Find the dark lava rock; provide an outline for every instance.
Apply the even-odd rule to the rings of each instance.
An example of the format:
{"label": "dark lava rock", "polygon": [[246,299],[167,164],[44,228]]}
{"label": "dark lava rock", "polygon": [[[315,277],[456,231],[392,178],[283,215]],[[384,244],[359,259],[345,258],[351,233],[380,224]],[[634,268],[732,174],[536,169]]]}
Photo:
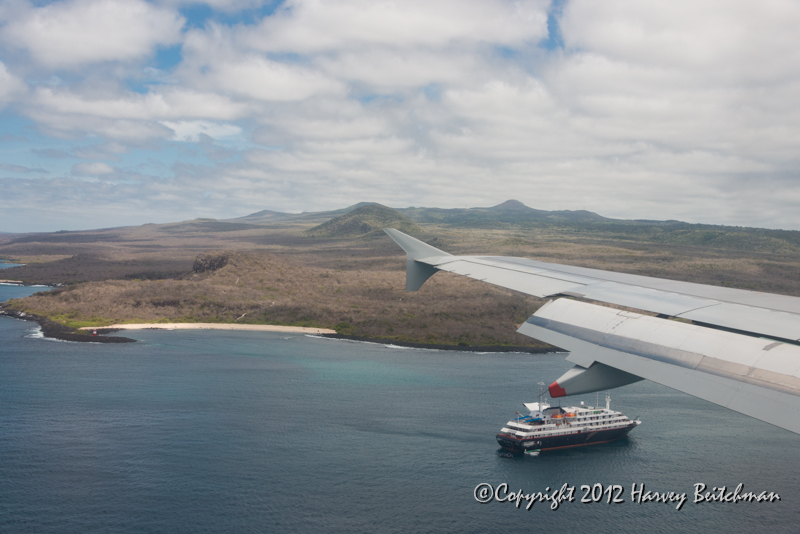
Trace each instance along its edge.
{"label": "dark lava rock", "polygon": [[229,259],[227,255],[223,254],[218,254],[210,253],[198,256],[194,263],[193,269],[195,273],[201,273],[209,271],[214,271],[225,267],[228,263]]}
{"label": "dark lava rock", "polygon": [[0,314],[18,319],[37,322],[41,326],[44,337],[66,341],[81,342],[106,343],[126,343],[135,342],[136,340],[124,337],[92,335],[90,330],[85,333],[81,333],[70,327],[55,322],[43,317],[28,313],[0,308]]}

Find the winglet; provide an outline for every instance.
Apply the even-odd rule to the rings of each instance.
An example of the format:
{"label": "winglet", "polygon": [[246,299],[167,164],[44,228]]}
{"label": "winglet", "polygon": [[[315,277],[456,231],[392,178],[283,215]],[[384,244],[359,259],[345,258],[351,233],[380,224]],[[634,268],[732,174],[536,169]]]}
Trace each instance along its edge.
{"label": "winglet", "polygon": [[643,378],[599,362],[594,362],[587,368],[577,364],[549,386],[550,397],[555,398],[610,389],[626,385],[643,380]]}
{"label": "winglet", "polygon": [[423,261],[427,258],[449,256],[451,255],[412,237],[397,230],[392,228],[383,230],[407,253],[407,268],[406,291],[416,291],[434,274],[439,270],[436,267]]}

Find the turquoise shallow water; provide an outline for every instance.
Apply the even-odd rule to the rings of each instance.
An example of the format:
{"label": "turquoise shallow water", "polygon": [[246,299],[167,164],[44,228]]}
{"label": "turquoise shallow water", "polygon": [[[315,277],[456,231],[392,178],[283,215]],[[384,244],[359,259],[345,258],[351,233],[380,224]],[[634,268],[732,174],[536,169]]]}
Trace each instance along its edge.
{"label": "turquoise shallow water", "polygon": [[[191,331],[140,331],[128,333],[140,343],[119,345],[64,343],[34,337],[36,325],[0,317],[0,532],[464,532],[558,530],[604,532],[750,532],[754,531],[793,532],[800,517],[799,436],[645,381],[613,392],[612,406],[644,422],[625,441],[529,458],[499,458],[494,434],[525,401],[536,400],[536,381],[550,382],[571,366],[562,355],[482,354],[411,350],[274,333]],[[529,512],[505,503],[478,504],[472,490],[482,482],[530,491],[594,483],[623,485],[625,504],[565,503],[555,512],[538,502]],[[778,492],[783,500],[773,503],[684,505],[681,511],[666,503],[631,504],[630,487],[635,482],[656,491],[691,492],[696,482]],[[21,295],[34,289],[0,286],[0,299]]]}

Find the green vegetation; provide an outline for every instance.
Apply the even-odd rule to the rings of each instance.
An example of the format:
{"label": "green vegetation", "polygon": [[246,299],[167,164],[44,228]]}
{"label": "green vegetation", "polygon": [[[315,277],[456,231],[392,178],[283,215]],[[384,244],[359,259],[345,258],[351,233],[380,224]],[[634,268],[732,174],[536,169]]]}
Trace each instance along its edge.
{"label": "green vegetation", "polygon": [[538,345],[514,330],[542,304],[540,300],[446,273],[438,273],[417,293],[404,292],[405,254],[379,229],[391,225],[453,254],[508,255],[624,272],[800,296],[800,232],[796,232],[647,221],[617,221],[586,212],[545,212],[512,202],[493,208],[451,210],[416,208],[394,210],[372,203],[326,213],[292,215],[267,212],[231,221],[200,221],[104,230],[0,237],[0,256],[14,258],[28,265],[6,269],[3,277],[38,283],[64,282],[64,287],[10,302],[7,307],[43,316],[70,327],[149,322],[205,322],[288,325],[333,328],[342,334],[401,341],[458,345]]}

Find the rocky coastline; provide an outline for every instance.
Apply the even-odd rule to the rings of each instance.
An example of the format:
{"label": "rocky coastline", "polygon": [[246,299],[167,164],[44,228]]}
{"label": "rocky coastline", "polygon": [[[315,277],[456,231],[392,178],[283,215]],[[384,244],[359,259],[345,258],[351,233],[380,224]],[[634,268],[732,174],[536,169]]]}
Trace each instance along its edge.
{"label": "rocky coastline", "polygon": [[0,303],[0,316],[5,316],[21,320],[37,322],[40,326],[44,337],[63,341],[80,342],[105,343],[127,343],[136,342],[136,340],[130,338],[118,336],[93,335],[90,333],[84,334],[76,333],[75,329],[50,320],[44,317],[24,312],[7,309]]}

